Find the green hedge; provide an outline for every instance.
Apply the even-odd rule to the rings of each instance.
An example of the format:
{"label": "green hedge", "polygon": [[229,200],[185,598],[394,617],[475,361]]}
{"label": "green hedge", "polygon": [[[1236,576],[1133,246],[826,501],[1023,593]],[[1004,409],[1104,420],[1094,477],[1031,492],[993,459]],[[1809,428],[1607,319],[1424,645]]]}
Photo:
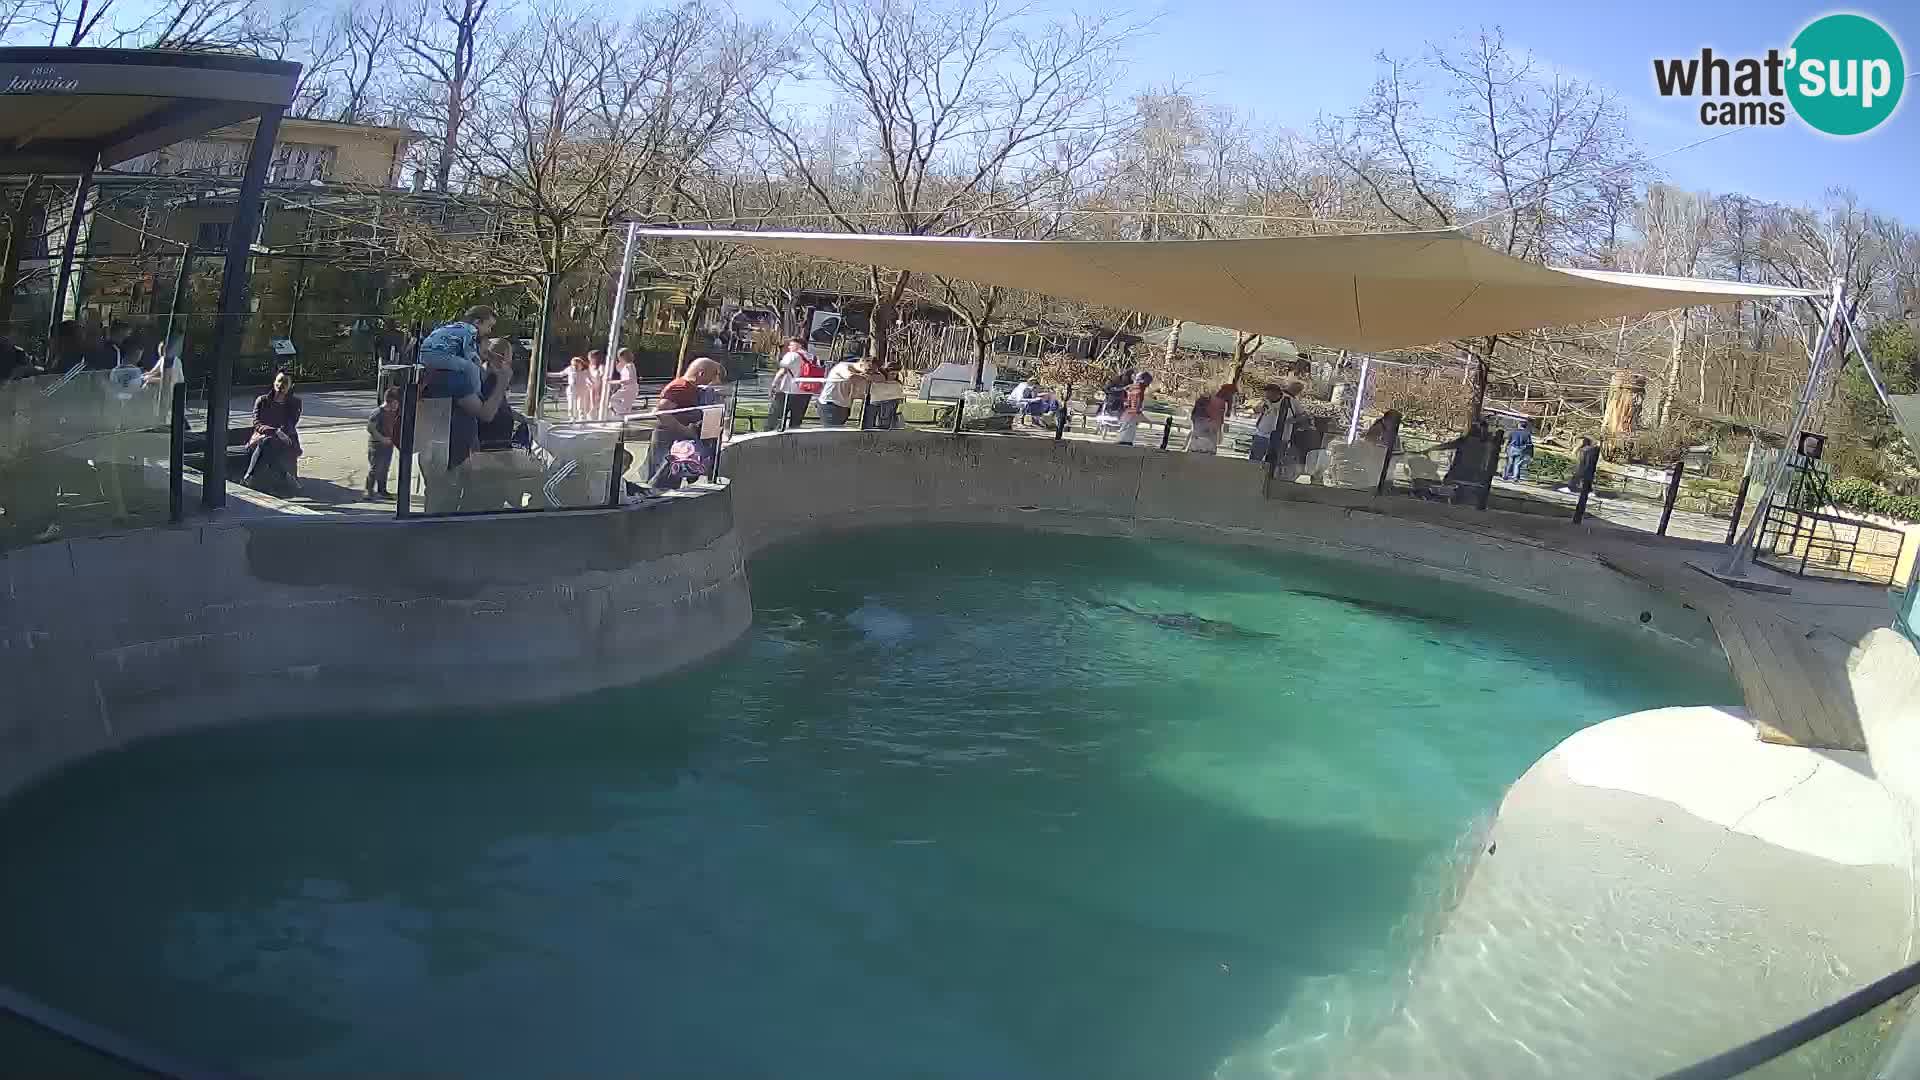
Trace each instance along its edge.
{"label": "green hedge", "polygon": [[1849,476],[1835,479],[1829,487],[1834,505],[1866,513],[1871,513],[1909,522],[1920,522],[1920,496],[1898,495],[1865,479]]}
{"label": "green hedge", "polygon": [[1542,483],[1556,484],[1563,483],[1572,478],[1574,470],[1574,463],[1572,457],[1544,449],[1537,449],[1528,471],[1528,479]]}

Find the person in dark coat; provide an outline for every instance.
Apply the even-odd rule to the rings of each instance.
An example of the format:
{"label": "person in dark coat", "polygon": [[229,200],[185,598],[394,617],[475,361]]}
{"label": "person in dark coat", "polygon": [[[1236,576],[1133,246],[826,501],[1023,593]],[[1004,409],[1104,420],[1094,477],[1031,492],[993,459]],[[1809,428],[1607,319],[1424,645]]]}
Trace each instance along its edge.
{"label": "person in dark coat", "polygon": [[302,412],[301,399],[292,392],[293,381],[290,373],[284,369],[276,373],[270,392],[257,397],[254,404],[254,426],[247,445],[250,460],[241,481],[275,494],[298,494],[297,462],[302,452],[297,428]]}

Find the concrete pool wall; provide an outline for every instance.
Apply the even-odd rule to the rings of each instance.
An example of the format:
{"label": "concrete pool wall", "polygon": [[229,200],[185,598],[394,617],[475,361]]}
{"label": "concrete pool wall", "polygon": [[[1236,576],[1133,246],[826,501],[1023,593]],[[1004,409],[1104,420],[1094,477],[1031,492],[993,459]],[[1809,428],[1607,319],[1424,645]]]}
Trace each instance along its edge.
{"label": "concrete pool wall", "polygon": [[[1639,636],[1654,662],[1727,665],[1712,623],[1687,596],[1586,551],[1500,528],[1498,517],[1398,500],[1378,505],[1369,493],[1284,486],[1262,499],[1260,468],[1244,461],[1087,443],[898,432],[809,431],[738,439],[725,450],[727,486],[619,510],[412,520],[238,521],[47,544],[0,555],[0,686],[0,797],[64,764],[145,736],[201,724],[296,713],[389,710],[555,698],[644,679],[712,655],[740,638],[753,619],[746,560],[777,543],[865,525],[952,522],[1264,547],[1351,560],[1455,581]],[[1898,634],[1880,630],[1862,644],[1847,679],[1871,754],[1763,746],[1739,708],[1665,710],[1607,721],[1573,736],[1516,781],[1493,828],[1493,841],[1409,993],[1408,1014],[1439,1028],[1506,1014],[1478,1052],[1483,1076],[1604,1074],[1590,1049],[1636,1042],[1661,1053],[1638,1064],[1670,1067],[1764,1031],[1881,975],[1915,952],[1914,867],[1920,864],[1920,659]],[[1447,1071],[1411,1028],[1385,1030],[1369,1051],[1384,1075]],[[1764,1001],[1725,994],[1724,976],[1761,967],[1784,974]],[[1710,1019],[1711,1025],[1644,1038],[1649,1011]],[[1564,984],[1541,989],[1539,956],[1562,959]],[[1736,942],[1705,964],[1696,947],[1708,933]],[[1564,995],[1580,1017],[1569,1022],[1547,991]]]}
{"label": "concrete pool wall", "polygon": [[0,796],[74,758],[184,726],[300,712],[374,711],[554,698],[642,680],[727,648],[752,622],[745,560],[771,545],[821,532],[887,523],[991,523],[1098,534],[1254,545],[1355,560],[1448,579],[1617,628],[1690,663],[1725,664],[1708,620],[1684,601],[1604,563],[1477,526],[1471,512],[1418,520],[1370,509],[1371,493],[1299,488],[1260,498],[1261,470],[1250,462],[1071,441],[813,430],[738,439],[725,452],[726,487],[616,510],[449,518],[232,521],[43,544],[1,554],[0,678],[14,696],[0,716]]}
{"label": "concrete pool wall", "polygon": [[1378,510],[1372,493],[1277,484],[1271,498],[1261,498],[1263,470],[1249,461],[1072,441],[944,436],[920,432],[804,432],[741,439],[726,451],[739,531],[750,554],[774,544],[831,530],[890,523],[984,523],[1109,535],[1247,545],[1356,561],[1453,581],[1551,608],[1670,647],[1703,664],[1725,667],[1709,620],[1683,600],[1592,557],[1579,557],[1527,539],[1484,530],[1485,517],[1468,508],[1430,508],[1435,520],[1407,518]]}
{"label": "concrete pool wall", "polygon": [[61,764],[147,736],[205,723],[256,720],[282,714],[452,707],[555,698],[638,681],[702,659],[742,635],[753,617],[741,546],[725,490],[619,510],[428,519],[269,520],[154,529],[19,549],[0,556],[0,682],[9,698],[0,710],[0,797]]}

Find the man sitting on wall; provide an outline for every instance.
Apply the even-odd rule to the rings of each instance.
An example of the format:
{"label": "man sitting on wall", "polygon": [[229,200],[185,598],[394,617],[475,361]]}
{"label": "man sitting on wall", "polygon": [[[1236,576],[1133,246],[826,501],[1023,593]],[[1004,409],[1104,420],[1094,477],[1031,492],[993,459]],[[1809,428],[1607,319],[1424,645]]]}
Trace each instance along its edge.
{"label": "man sitting on wall", "polygon": [[473,452],[480,447],[480,424],[494,420],[503,407],[510,378],[510,360],[497,353],[486,356],[486,369],[496,375],[490,387],[463,365],[422,371],[418,433],[420,466],[426,490],[426,512],[431,513],[478,508],[463,506],[463,496],[471,469]]}

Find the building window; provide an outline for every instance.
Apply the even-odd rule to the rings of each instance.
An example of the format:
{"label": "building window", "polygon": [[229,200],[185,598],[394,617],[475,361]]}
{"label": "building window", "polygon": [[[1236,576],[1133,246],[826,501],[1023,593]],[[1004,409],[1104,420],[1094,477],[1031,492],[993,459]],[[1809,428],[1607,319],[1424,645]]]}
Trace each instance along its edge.
{"label": "building window", "polygon": [[225,250],[229,242],[231,226],[229,222],[203,222],[198,225],[194,245],[201,249]]}

